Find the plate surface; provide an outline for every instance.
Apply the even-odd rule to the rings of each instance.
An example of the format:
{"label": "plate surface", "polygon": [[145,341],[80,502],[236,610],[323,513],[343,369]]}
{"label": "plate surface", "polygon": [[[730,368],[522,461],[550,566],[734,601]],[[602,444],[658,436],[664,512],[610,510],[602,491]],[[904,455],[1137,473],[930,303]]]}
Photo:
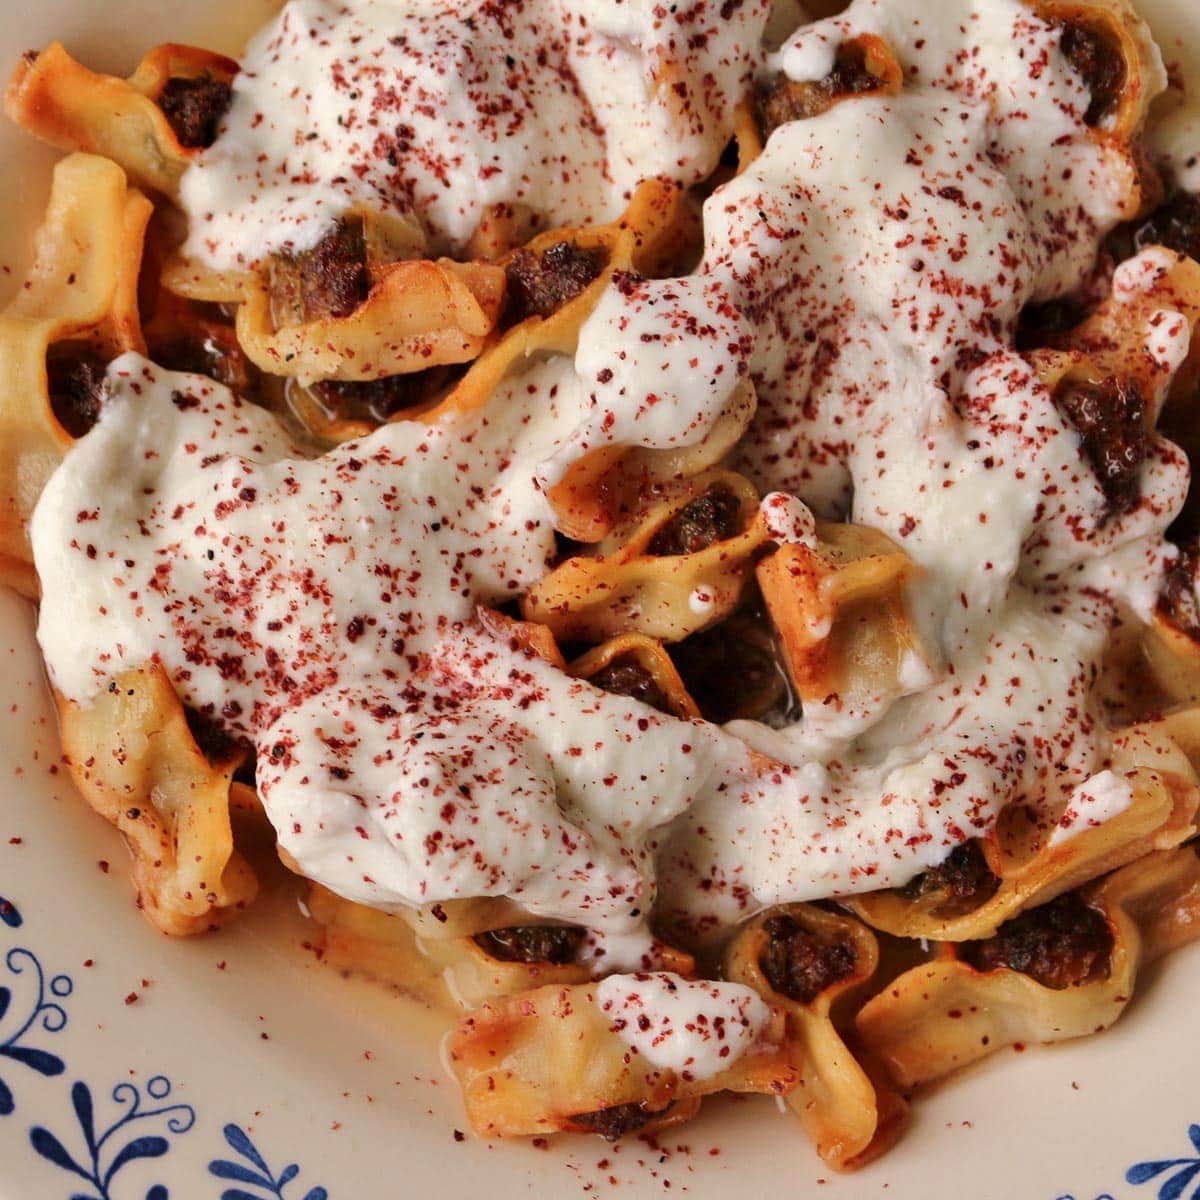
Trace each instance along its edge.
{"label": "plate surface", "polygon": [[[0,591],[0,709],[8,714],[0,742],[0,1200],[371,1200],[433,1194],[445,1199],[615,1194],[631,1200],[680,1192],[699,1198],[817,1194],[902,1200],[1152,1200],[1200,1199],[1200,1042],[1193,1013],[1200,986],[1200,947],[1185,950],[1142,978],[1137,999],[1116,1028],[1096,1040],[1000,1055],[920,1100],[908,1135],[892,1154],[853,1177],[831,1177],[791,1121],[766,1100],[709,1103],[702,1118],[651,1145],[637,1139],[617,1148],[569,1137],[543,1148],[482,1143],[471,1137],[437,1052],[445,1022],[374,987],[341,979],[307,952],[293,887],[281,878],[244,921],[213,937],[179,941],[159,936],[134,910],[119,838],[87,810],[56,766],[59,751],[28,605]],[[22,50],[60,37],[85,62],[127,70],[145,48],[162,41],[190,41],[231,52],[272,6],[265,1],[43,0],[36,6],[9,2],[0,36],[4,72]],[[6,126],[0,132],[6,221],[0,222],[0,279],[9,287],[28,258],[27,232],[44,200],[52,154]],[[1191,77],[1200,82],[1200,11],[1195,0],[1147,0],[1168,61],[1192,60]]]}

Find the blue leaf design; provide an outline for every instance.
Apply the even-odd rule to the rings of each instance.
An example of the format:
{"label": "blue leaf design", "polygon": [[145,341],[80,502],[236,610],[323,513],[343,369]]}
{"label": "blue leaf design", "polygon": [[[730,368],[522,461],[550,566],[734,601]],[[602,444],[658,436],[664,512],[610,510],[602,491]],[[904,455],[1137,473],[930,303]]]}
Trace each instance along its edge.
{"label": "blue leaf design", "polygon": [[0,1116],[8,1116],[14,1111],[15,1105],[11,1090],[0,1078]]}
{"label": "blue leaf design", "polygon": [[10,1006],[12,993],[8,987],[0,987],[0,1019],[3,1019]]}
{"label": "blue leaf design", "polygon": [[156,1184],[147,1191],[145,1200],[169,1200],[169,1196],[167,1188],[160,1184]]}
{"label": "blue leaf design", "polygon": [[0,1054],[25,1065],[45,1076],[52,1077],[63,1073],[65,1066],[61,1058],[46,1051],[30,1047],[18,1046],[0,1047]]}
{"label": "blue leaf design", "polygon": [[1158,1195],[1158,1200],[1179,1200],[1190,1182],[1200,1171],[1200,1159],[1183,1169],[1161,1186]]}
{"label": "blue leaf design", "polygon": [[11,928],[17,928],[21,926],[22,922],[21,914],[13,904],[2,896],[0,896],[0,922]]}
{"label": "blue leaf design", "polygon": [[89,1151],[94,1156],[96,1147],[95,1140],[94,1117],[94,1108],[90,1090],[84,1082],[78,1081],[72,1086],[71,1095],[72,1103],[81,1129],[84,1134]]}
{"label": "blue leaf design", "polygon": [[103,1198],[98,1197],[91,1193],[72,1193],[70,1200],[103,1200]]}
{"label": "blue leaf design", "polygon": [[1188,1130],[1188,1137],[1195,1149],[1200,1153],[1200,1124],[1191,1124]]}
{"label": "blue leaf design", "polygon": [[[275,1200],[285,1200],[284,1190],[300,1173],[300,1166],[294,1162],[284,1166],[277,1180],[262,1154],[245,1131],[238,1125],[229,1123],[223,1129],[226,1143],[248,1162],[253,1164],[258,1170],[254,1171],[240,1164],[224,1159],[210,1160],[209,1171],[214,1176],[260,1189]],[[220,1200],[267,1200],[263,1195],[249,1193],[235,1186],[222,1192]],[[328,1200],[328,1193],[324,1187],[314,1187],[307,1191],[304,1200]]]}
{"label": "blue leaf design", "polygon": [[[276,1185],[270,1177],[262,1175],[242,1165],[226,1160],[216,1160],[209,1163],[209,1170],[212,1175],[218,1178],[255,1185],[271,1191],[276,1190]],[[283,1180],[279,1182],[282,1187]]]}
{"label": "blue leaf design", "polygon": [[106,1191],[111,1179],[126,1165],[133,1160],[163,1157],[169,1150],[169,1142],[161,1136],[143,1136],[129,1143],[115,1156],[102,1182]]}
{"label": "blue leaf design", "polygon": [[223,1131],[226,1141],[232,1149],[257,1167],[267,1176],[271,1176],[270,1169],[247,1134],[237,1125],[233,1123],[225,1124]]}
{"label": "blue leaf design", "polygon": [[30,1140],[33,1147],[38,1154],[52,1163],[93,1183],[92,1177],[78,1165],[54,1135],[44,1127],[38,1126],[30,1130]]}
{"label": "blue leaf design", "polygon": [[1137,1186],[1146,1182],[1165,1171],[1189,1160],[1174,1159],[1168,1160],[1142,1162],[1130,1167],[1126,1173],[1126,1181]]}

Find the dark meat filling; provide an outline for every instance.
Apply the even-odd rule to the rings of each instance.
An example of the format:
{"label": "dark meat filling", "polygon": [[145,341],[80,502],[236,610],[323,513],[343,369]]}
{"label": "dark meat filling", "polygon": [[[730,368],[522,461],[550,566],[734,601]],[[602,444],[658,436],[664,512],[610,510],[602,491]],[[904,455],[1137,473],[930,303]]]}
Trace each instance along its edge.
{"label": "dark meat filling", "polygon": [[369,286],[365,237],[361,220],[345,220],[337,223],[312,249],[293,255],[280,255],[272,260],[270,282],[273,306],[278,324],[286,324],[289,320],[279,318],[283,313],[294,322],[346,317],[353,313],[367,297]]}
{"label": "dark meat filling", "polygon": [[722,488],[714,488],[689,502],[655,533],[646,550],[648,555],[669,557],[697,553],[740,532],[740,500],[731,492]]}
{"label": "dark meat filling", "polygon": [[669,1111],[671,1105],[657,1111],[649,1109],[642,1101],[618,1105],[588,1113],[578,1114],[570,1118],[573,1123],[599,1135],[611,1142],[639,1129]]}
{"label": "dark meat filling", "polygon": [[1026,974],[1045,987],[1058,990],[1091,982],[1107,975],[1113,944],[1113,934],[1103,915],[1083,902],[1076,893],[1068,893],[1053,901],[1024,913],[1005,923],[991,939],[963,944],[961,958],[979,971],[1007,968]]}
{"label": "dark meat filling", "polygon": [[1136,508],[1140,498],[1140,471],[1147,454],[1146,406],[1141,390],[1135,381],[1111,376],[1093,384],[1069,382],[1056,393],[1055,401],[1081,437],[1085,456],[1093,470],[1108,502],[1109,516],[1120,516]]}
{"label": "dark meat filling", "polygon": [[516,324],[531,316],[548,317],[579,295],[598,277],[604,265],[600,256],[565,241],[551,246],[540,254],[526,249],[517,250],[507,266],[507,306],[505,318],[507,324]]}
{"label": "dark meat filling", "polygon": [[1098,31],[1078,24],[1069,24],[1064,27],[1060,45],[1061,51],[1072,67],[1080,76],[1090,92],[1090,102],[1085,114],[1085,122],[1092,127],[1098,125],[1116,109],[1126,78],[1125,62],[1118,46],[1110,39]]}
{"label": "dark meat filling", "polygon": [[248,359],[240,347],[233,329],[228,327],[198,330],[195,336],[180,335],[154,344],[150,347],[151,356],[155,362],[171,370],[204,375],[227,387],[240,397],[251,398],[258,394],[261,382],[261,373]]}
{"label": "dark meat filling", "polygon": [[47,359],[47,373],[49,396],[54,416],[70,436],[77,439],[83,436],[96,424],[103,406],[106,361],[93,351],[73,346],[52,347]]}
{"label": "dark meat filling", "polygon": [[901,897],[907,900],[920,900],[932,895],[939,897],[940,901],[933,912],[939,917],[957,917],[973,911],[993,896],[998,889],[1000,881],[990,869],[978,841],[970,840],[955,847],[941,863],[917,876],[898,890]]}
{"label": "dark meat filling", "polygon": [[737,719],[760,720],[772,712],[786,713],[789,707],[789,695],[786,677],[778,659],[770,626],[761,612],[748,610],[671,646],[670,653],[682,679],[705,719],[720,724]]}
{"label": "dark meat filling", "polygon": [[400,412],[431,402],[465,373],[465,366],[439,366],[416,372],[363,381],[325,381],[313,385],[312,391],[330,417],[378,424],[387,422]]}
{"label": "dark meat filling", "polygon": [[475,935],[475,943],[493,958],[506,962],[563,965],[575,962],[586,932],[578,926],[518,926],[493,930]]}
{"label": "dark meat filling", "polygon": [[881,80],[869,71],[862,46],[847,42],[838,48],[833,69],[825,78],[815,82],[795,82],[782,73],[768,84],[760,87],[756,96],[756,112],[759,129],[765,139],[781,125],[797,120],[814,117],[828,110],[838,98],[873,92],[880,88]]}
{"label": "dark meat filling", "polygon": [[853,974],[856,966],[856,954],[853,946],[846,942],[826,942],[807,930],[793,918],[784,913],[767,918],[762,927],[768,940],[759,960],[760,969],[773,990],[801,1004],[809,1004],[829,987]]}
{"label": "dark meat filling", "polygon": [[627,657],[615,660],[587,680],[592,685],[605,691],[635,699],[665,713],[671,712],[667,697],[650,671],[635,659]]}
{"label": "dark meat filling", "polygon": [[1180,556],[1166,573],[1160,595],[1160,606],[1179,628],[1193,638],[1200,640],[1200,605],[1196,596],[1195,582],[1197,565],[1200,558],[1200,540],[1194,540],[1180,548]]}
{"label": "dark meat filling", "polygon": [[191,149],[207,148],[215,141],[219,124],[229,107],[232,96],[231,85],[206,74],[195,78],[174,77],[168,80],[158,100],[158,104],[181,146]]}

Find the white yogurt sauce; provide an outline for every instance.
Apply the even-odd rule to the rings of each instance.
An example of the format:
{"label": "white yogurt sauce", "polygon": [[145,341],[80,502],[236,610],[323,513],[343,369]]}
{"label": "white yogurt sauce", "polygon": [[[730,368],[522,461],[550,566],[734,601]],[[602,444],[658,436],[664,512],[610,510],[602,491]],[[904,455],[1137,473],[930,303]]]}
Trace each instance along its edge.
{"label": "white yogurt sauce", "polygon": [[545,226],[604,221],[618,217],[638,181],[658,175],[692,184],[710,174],[733,128],[733,111],[757,65],[757,45],[766,18],[767,0],[688,0],[668,6],[645,0],[519,0],[502,4],[479,0],[292,0],[247,49],[219,138],[184,177],[181,199],[191,221],[186,253],[218,270],[246,266],[274,251],[308,248],[333,219],[354,206],[417,218],[437,252],[463,246],[491,204],[521,205]]}
{"label": "white yogurt sauce", "polygon": [[706,1080],[731,1067],[758,1041],[770,1019],[770,1009],[752,988],[734,983],[686,980],[674,973],[613,975],[596,985],[596,1003],[611,1020],[611,1029],[653,1067],[672,1071],[688,1080]]}
{"label": "white yogurt sauce", "polygon": [[[537,914],[582,924],[625,947],[637,946],[658,884],[663,913],[702,935],[764,906],[899,885],[981,832],[1016,798],[1032,806],[1050,838],[1074,801],[1114,813],[1117,793],[1103,781],[1111,742],[1092,696],[1114,615],[1149,611],[1169,552],[1160,535],[1183,501],[1187,464],[1168,442],[1150,442],[1137,506],[1113,517],[1074,431],[1011,342],[1022,305],[1066,290],[1089,266],[1100,237],[1122,215],[1130,179],[1124,160],[1085,129],[1086,95],[1057,50],[1057,33],[1012,0],[946,3],[932,23],[917,0],[870,0],[836,21],[801,30],[776,59],[786,70],[820,72],[847,31],[877,29],[895,44],[910,84],[898,98],[858,98],[774,132],[762,157],[705,203],[705,261],[688,280],[614,285],[584,329],[576,357],[533,360],[478,413],[447,424],[399,423],[304,462],[271,417],[204,380],[167,374],[130,355],[113,365],[108,409],[48,484],[32,535],[44,596],[39,634],[55,686],[84,701],[115,672],[158,656],[184,698],[257,746],[261,796],[283,846],[313,878],[348,898],[387,908],[464,896],[511,895]],[[812,513],[848,516],[889,532],[921,568],[909,599],[929,654],[906,663],[897,690],[853,708],[832,697],[787,729],[680,722],[568,678],[477,624],[475,605],[515,597],[542,574],[554,543],[545,485],[596,445],[682,446],[701,438],[752,377],[761,409],[740,453],[779,540],[813,541]],[[260,256],[285,238],[301,242],[359,192],[407,199],[436,240],[460,243],[487,202],[543,198],[547,220],[607,217],[640,173],[696,178],[710,169],[743,78],[757,67],[757,6],[746,4],[682,66],[688,103],[713,115],[662,145],[647,133],[664,117],[619,72],[643,73],[690,7],[586,6],[604,17],[583,45],[559,46],[584,4],[506,5],[518,42],[542,39],[583,81],[617,38],[603,140],[525,64],[504,90],[516,112],[565,113],[562,128],[485,127],[500,173],[479,184],[480,146],[460,144],[455,105],[468,103],[443,68],[470,60],[489,96],[499,86],[477,59],[486,34],[459,25],[431,60],[434,35],[474,8],[354,2],[330,32],[331,6],[298,0],[252,50],[225,133],[185,185],[196,240],[215,264]],[[404,73],[446,105],[419,128],[455,150],[441,191],[418,173],[394,193],[335,118],[367,119],[329,72],[348,53],[384,87]],[[1171,319],[1146,339],[1166,381],[1188,347],[1186,323]],[[1140,287],[1165,265],[1152,251],[1125,267],[1117,286]],[[274,167],[295,149],[287,186],[245,167],[261,152]],[[339,155],[366,165],[351,185],[326,177]],[[564,153],[583,174],[549,184],[545,164]],[[252,135],[252,111],[269,97],[276,127]],[[291,142],[307,121],[318,135],[311,148]],[[397,12],[412,40],[389,44]],[[529,146],[548,148],[534,171]]]}
{"label": "white yogurt sauce", "polygon": [[1112,771],[1102,771],[1075,790],[1049,842],[1051,846],[1067,841],[1088,829],[1097,827],[1128,809],[1134,800],[1132,785]]}

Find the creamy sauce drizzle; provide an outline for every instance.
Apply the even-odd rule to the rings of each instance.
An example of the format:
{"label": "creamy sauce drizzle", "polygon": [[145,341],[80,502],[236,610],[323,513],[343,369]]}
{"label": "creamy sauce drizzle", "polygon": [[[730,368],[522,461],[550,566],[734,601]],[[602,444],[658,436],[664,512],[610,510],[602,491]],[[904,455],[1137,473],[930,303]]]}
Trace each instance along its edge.
{"label": "creamy sauce drizzle", "polygon": [[611,1029],[655,1068],[673,1071],[685,1079],[707,1080],[734,1065],[758,1040],[770,1020],[770,1009],[752,988],[737,984],[687,980],[671,973],[608,976],[596,986],[596,1003],[611,1020]]}
{"label": "creamy sauce drizzle", "polygon": [[[1149,612],[1169,551],[1160,535],[1184,499],[1187,463],[1169,442],[1152,443],[1136,509],[1112,519],[1074,433],[1011,340],[1021,306],[1068,290],[1090,266],[1100,237],[1123,215],[1130,165],[1091,137],[1082,120],[1088,96],[1057,49],[1058,34],[1012,0],[946,2],[932,22],[916,0],[872,0],[797,34],[767,63],[756,49],[763,7],[749,4],[685,55],[674,26],[711,5],[505,5],[515,44],[549,46],[553,80],[524,53],[511,83],[478,50],[497,39],[492,6],[295,2],[251,49],[225,133],[185,182],[194,252],[221,266],[313,240],[329,217],[360,200],[415,214],[435,244],[461,245],[487,203],[540,201],[547,222],[609,218],[639,176],[662,173],[690,182],[711,170],[744,82],[756,70],[818,78],[850,32],[879,31],[897,48],[909,84],[898,98],[858,98],[776,131],[759,160],[705,203],[705,259],[694,277],[610,290],[584,329],[576,357],[531,361],[479,413],[456,422],[395,424],[306,462],[271,416],[210,383],[125,356],[110,369],[111,399],[97,428],[73,449],[39,504],[32,535],[44,596],[39,634],[56,687],[83,701],[119,670],[158,656],[184,697],[257,746],[261,796],[283,846],[309,875],[348,898],[387,908],[469,896],[511,895],[536,914],[575,922],[635,946],[653,904],[695,933],[721,928],[762,906],[903,884],[1020,797],[1055,838],[1119,810],[1122,793],[1105,778],[1112,747],[1092,693],[1115,616]],[[679,722],[569,678],[490,632],[475,605],[513,598],[542,574],[554,547],[545,487],[595,445],[684,446],[702,438],[749,376],[759,392],[760,412],[739,453],[784,541],[811,538],[809,512],[853,518],[887,531],[922,568],[909,600],[927,650],[905,666],[899,691],[851,708],[832,699],[786,729]],[[382,168],[364,98],[404,76],[436,98],[411,144],[449,146],[444,188],[416,151]],[[651,61],[676,64],[690,113],[665,143],[660,122],[681,120],[645,88]],[[1186,324],[1168,320],[1145,334],[1165,384],[1187,349]],[[477,125],[479,99],[464,78],[541,124]],[[1117,288],[1143,288],[1165,264],[1152,250],[1122,268]],[[351,83],[332,77],[355,30]],[[327,174],[347,163],[364,168],[339,183]],[[627,1005],[628,979],[608,998]]]}
{"label": "creamy sauce drizzle", "polygon": [[353,206],[414,219],[437,251],[463,247],[490,205],[519,206],[538,226],[611,220],[620,214],[638,181],[659,175],[691,185],[709,175],[733,129],[733,107],[753,72],[768,0],[688,0],[668,6],[642,0],[595,3],[590,0],[460,0],[450,4],[419,0],[290,0],[276,21],[251,42],[234,85],[234,101],[217,142],[185,177],[181,199],[190,217],[189,254],[219,270],[247,265],[271,252],[314,245],[329,222]]}

